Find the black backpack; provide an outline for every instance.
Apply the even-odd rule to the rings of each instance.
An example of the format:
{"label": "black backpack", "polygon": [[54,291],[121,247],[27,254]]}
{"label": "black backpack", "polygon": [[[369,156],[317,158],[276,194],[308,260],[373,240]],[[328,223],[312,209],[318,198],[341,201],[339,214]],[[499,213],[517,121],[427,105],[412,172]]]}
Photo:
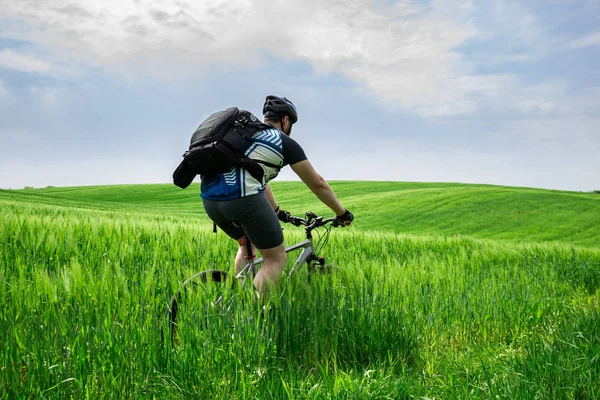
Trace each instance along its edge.
{"label": "black backpack", "polygon": [[236,107],[232,107],[214,113],[201,123],[191,137],[189,149],[183,155],[183,160],[174,172],[173,177],[174,184],[182,188],[187,188],[191,183],[196,175],[211,175],[228,172],[234,167],[244,167],[257,181],[263,181],[264,169],[258,164],[263,164],[280,170],[281,166],[259,160],[250,159],[244,153],[250,143],[250,140],[255,133],[272,127],[259,121],[253,114],[245,110],[241,110]]}

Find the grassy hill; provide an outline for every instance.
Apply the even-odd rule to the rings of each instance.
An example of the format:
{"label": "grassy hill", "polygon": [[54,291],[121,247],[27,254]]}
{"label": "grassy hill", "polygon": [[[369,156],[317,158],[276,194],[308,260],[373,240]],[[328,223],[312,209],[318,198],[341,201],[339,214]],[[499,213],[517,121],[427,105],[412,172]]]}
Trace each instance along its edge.
{"label": "grassy hill", "polygon": [[[354,212],[356,217],[355,230],[425,235],[466,236],[478,238],[536,242],[557,242],[589,247],[600,247],[600,194],[497,186],[444,183],[361,182],[331,182],[332,187],[345,206]],[[0,204],[35,207],[57,206],[69,209],[137,214],[157,217],[197,219],[199,224],[207,225],[211,223],[204,214],[199,195],[199,185],[195,184],[185,190],[165,184],[161,185],[131,185],[11,190],[0,190]],[[299,214],[309,210],[325,214],[330,213],[301,182],[277,182],[272,185],[277,199],[283,209]]]}
{"label": "grassy hill", "polygon": [[[237,243],[210,232],[210,222],[203,212],[197,186],[183,191],[171,185],[133,185],[0,191],[0,398],[69,398],[360,399],[364,398],[409,399],[420,398],[597,399],[600,392],[600,195],[593,194],[479,185],[372,182],[332,182],[332,186],[347,207],[356,213],[356,223],[347,229],[334,229],[322,253],[337,269],[307,281],[307,267],[291,278],[285,278],[271,296],[270,310],[261,320],[252,289],[224,291],[233,301],[233,308],[217,314],[209,286],[187,298],[180,308],[180,333],[176,346],[160,346],[165,306],[184,280],[199,271],[216,268],[230,270]],[[272,185],[281,207],[295,213],[327,211],[301,183],[283,182]],[[285,226],[286,241],[302,240],[302,229]]]}

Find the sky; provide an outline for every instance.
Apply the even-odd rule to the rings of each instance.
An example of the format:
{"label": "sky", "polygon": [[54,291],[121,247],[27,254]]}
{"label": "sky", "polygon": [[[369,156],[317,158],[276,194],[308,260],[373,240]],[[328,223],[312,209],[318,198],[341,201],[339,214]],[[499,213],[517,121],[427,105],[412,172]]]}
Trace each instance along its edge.
{"label": "sky", "polygon": [[[77,0],[0,0],[0,188],[11,188],[169,182],[194,130],[212,112],[234,105],[260,115],[265,97],[272,94],[289,97],[298,108],[299,120],[292,133],[318,172],[327,180],[375,180],[479,183],[579,191],[600,190],[600,2],[596,0],[369,0],[174,0]],[[297,179],[289,167],[282,170],[279,180]]]}

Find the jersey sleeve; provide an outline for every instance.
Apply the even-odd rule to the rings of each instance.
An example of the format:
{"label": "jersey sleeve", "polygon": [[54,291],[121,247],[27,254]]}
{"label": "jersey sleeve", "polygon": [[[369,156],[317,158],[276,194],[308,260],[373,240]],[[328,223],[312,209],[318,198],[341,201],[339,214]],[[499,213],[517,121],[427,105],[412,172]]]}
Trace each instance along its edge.
{"label": "jersey sleeve", "polygon": [[286,134],[282,133],[281,135],[282,139],[282,148],[284,161],[284,165],[291,165],[308,159],[305,153],[301,146],[293,139]]}

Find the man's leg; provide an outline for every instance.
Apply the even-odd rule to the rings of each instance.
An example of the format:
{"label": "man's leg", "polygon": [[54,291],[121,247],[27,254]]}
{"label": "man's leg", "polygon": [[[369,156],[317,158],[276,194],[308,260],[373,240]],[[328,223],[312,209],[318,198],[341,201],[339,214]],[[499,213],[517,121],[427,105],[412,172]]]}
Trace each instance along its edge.
{"label": "man's leg", "polygon": [[[264,261],[264,262],[254,279],[254,283],[257,290],[261,294],[267,291],[269,284],[276,284],[283,271],[286,258],[283,233],[278,219],[270,204],[263,193],[225,202],[211,202],[205,201],[205,207],[210,217],[231,237],[238,241],[239,246],[235,261],[237,274],[243,269],[246,264],[247,251],[244,237],[249,238],[253,245],[253,251],[255,255],[257,247]],[[224,211],[217,215],[212,215],[208,212],[217,206]]]}
{"label": "man's leg", "polygon": [[[237,240],[239,246],[235,261],[236,274],[239,274],[246,265],[248,261],[247,256],[248,256],[247,251],[247,247],[246,240],[248,240],[244,237]],[[253,255],[256,256],[257,252],[256,248],[252,243],[252,247]]]}
{"label": "man's leg", "polygon": [[284,269],[286,259],[285,246],[283,243],[280,245],[270,249],[259,249],[259,251],[264,260],[263,266],[260,269],[254,279],[254,285],[260,295],[264,295],[270,286],[276,285]]}

